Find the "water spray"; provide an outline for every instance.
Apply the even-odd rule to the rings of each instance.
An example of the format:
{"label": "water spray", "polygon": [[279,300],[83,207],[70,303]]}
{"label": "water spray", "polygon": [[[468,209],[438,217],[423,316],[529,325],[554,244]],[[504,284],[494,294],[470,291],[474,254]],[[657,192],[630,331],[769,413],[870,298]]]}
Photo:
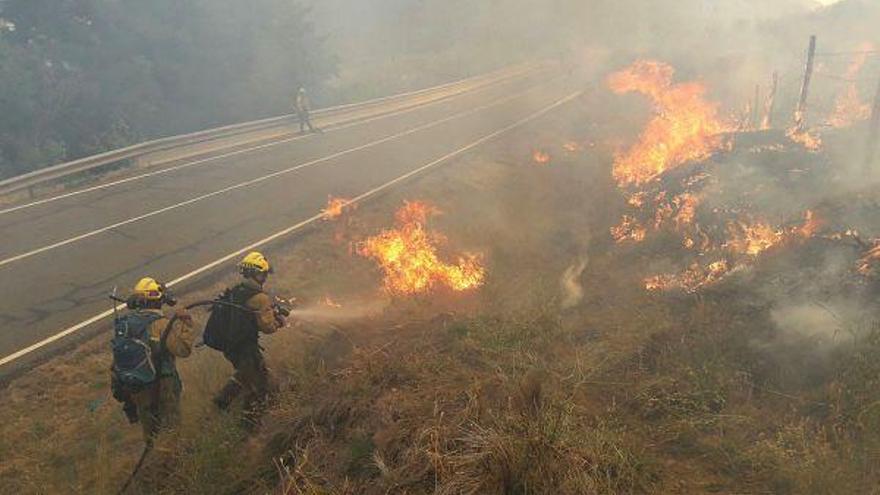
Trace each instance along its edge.
{"label": "water spray", "polygon": [[322,302],[317,302],[307,305],[291,309],[290,316],[302,321],[314,323],[323,323],[356,320],[380,313],[387,305],[387,301],[377,300],[363,302],[343,305],[334,305],[326,301]]}

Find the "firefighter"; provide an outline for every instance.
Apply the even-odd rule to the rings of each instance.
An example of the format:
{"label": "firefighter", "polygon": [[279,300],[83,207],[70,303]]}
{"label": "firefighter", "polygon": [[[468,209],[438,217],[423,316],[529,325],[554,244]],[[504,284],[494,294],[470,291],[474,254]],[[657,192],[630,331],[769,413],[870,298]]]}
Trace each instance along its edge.
{"label": "firefighter", "polygon": [[243,308],[234,319],[229,334],[234,336],[235,342],[223,346],[223,355],[233,366],[235,370],[234,375],[213,400],[220,410],[226,410],[237,397],[242,397],[246,425],[255,426],[272,392],[269,374],[258,338],[261,333],[270,334],[285,326],[286,322],[281,310],[264,290],[264,285],[273,270],[264,255],[258,252],[251,252],[240,261],[238,268],[242,278],[241,282],[227,291],[229,302]]}
{"label": "firefighter", "polygon": [[194,337],[192,317],[183,309],[177,310],[172,321],[162,312],[163,305],[173,306],[177,303],[164,285],[147,276],[138,282],[127,302],[129,312],[116,319],[113,346],[112,388],[114,397],[124,404],[123,408],[131,423],[141,422],[145,442],[150,446],[161,428],[172,428],[179,424],[182,383],[176,365],[176,358],[186,358],[191,354]]}
{"label": "firefighter", "polygon": [[299,121],[300,133],[304,133],[306,128],[311,132],[318,132],[320,131],[311,124],[310,117],[311,105],[305,89],[304,87],[300,87],[295,98],[295,111]]}

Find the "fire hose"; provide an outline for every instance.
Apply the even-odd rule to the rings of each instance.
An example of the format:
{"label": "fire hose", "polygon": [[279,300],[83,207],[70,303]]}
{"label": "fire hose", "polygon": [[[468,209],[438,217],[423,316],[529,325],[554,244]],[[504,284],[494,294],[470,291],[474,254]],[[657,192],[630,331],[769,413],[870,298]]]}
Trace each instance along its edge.
{"label": "fire hose", "polygon": [[[139,459],[131,473],[118,493],[122,495],[127,491],[142,466],[153,446],[153,441],[148,441],[144,447]],[[255,311],[244,306],[226,301],[216,300],[209,300],[195,302],[184,307],[185,312],[186,311],[200,307],[211,306],[212,308],[219,305],[226,306],[250,313],[254,313]],[[160,359],[166,351],[165,346],[168,335],[173,326],[182,316],[180,313],[175,313],[169,320],[162,332],[160,339],[159,354]],[[276,314],[286,317],[290,316],[291,310],[288,306],[289,302],[276,297],[273,302],[273,308]],[[124,303],[131,307],[130,301],[120,298],[113,294],[109,298],[116,302]],[[170,306],[175,306],[177,302],[173,297],[165,302]],[[159,386],[158,379],[155,386]]]}

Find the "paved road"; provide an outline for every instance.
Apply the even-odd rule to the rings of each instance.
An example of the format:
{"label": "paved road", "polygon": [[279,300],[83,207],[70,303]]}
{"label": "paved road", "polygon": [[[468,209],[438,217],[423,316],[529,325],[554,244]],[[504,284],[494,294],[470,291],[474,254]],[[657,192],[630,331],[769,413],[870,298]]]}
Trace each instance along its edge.
{"label": "paved road", "polygon": [[350,198],[367,197],[385,187],[397,186],[400,179],[451,159],[518,125],[564,104],[577,88],[573,82],[546,70],[500,81],[463,94],[332,131],[182,167],[78,194],[62,196],[24,207],[0,209],[0,372],[19,367],[74,337],[100,327],[108,310],[107,292],[114,286],[127,288],[146,273],[178,284],[194,282],[199,276],[232,262],[241,251],[289,232],[315,219],[331,195]]}

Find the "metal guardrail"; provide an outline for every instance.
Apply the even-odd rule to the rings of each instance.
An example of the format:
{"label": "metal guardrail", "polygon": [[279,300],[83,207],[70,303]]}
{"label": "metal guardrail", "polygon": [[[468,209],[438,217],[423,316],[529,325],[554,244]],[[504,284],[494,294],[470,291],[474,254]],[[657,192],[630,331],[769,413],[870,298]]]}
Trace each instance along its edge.
{"label": "metal guardrail", "polygon": [[[36,186],[124,161],[175,148],[192,145],[287,125],[295,118],[295,113],[237,124],[186,134],[157,139],[48,167],[0,181],[0,196],[16,193],[27,190],[32,197]],[[420,90],[316,110],[311,114],[316,117],[327,117],[369,108],[445,90],[457,85],[466,85],[482,79],[489,81],[500,80],[534,70],[534,65],[527,64],[519,66],[509,67],[486,74],[475,76]]]}

